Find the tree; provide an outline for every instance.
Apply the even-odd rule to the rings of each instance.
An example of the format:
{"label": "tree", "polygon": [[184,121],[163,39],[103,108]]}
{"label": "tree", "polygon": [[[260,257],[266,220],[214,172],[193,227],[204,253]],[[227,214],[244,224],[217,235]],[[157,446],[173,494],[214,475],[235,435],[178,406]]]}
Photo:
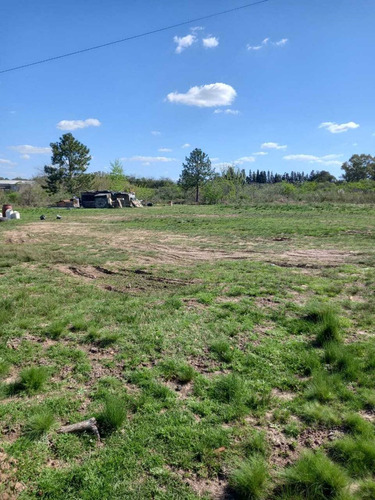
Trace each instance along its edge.
{"label": "tree", "polygon": [[365,179],[370,179],[375,180],[375,157],[370,155],[360,154],[362,155],[355,154],[346,162],[341,167],[344,172],[343,178],[348,182],[354,182],[359,181]]}
{"label": "tree", "polygon": [[109,174],[110,182],[110,189],[114,191],[120,191],[124,190],[125,184],[128,182],[124,173],[123,166],[120,160],[117,159],[110,163],[110,170]]}
{"label": "tree", "polygon": [[323,170],[322,171],[318,171],[316,172],[312,171],[309,179],[310,181],[321,182],[335,182],[336,180],[335,176],[334,176],[327,171]]}
{"label": "tree", "polygon": [[90,152],[88,148],[73,137],[72,133],[67,133],[62,136],[58,142],[50,144],[52,150],[51,165],[44,166],[44,171],[47,177],[45,189],[52,194],[56,193],[62,188],[72,195],[77,193],[83,189],[87,189],[92,181],[92,176],[85,173],[91,160]]}
{"label": "tree", "polygon": [[207,154],[196,148],[190,153],[189,157],[185,158],[186,163],[183,163],[183,169],[178,183],[186,190],[191,188],[195,188],[195,201],[199,202],[199,191],[200,187],[215,176],[215,173],[211,166],[211,162]]}

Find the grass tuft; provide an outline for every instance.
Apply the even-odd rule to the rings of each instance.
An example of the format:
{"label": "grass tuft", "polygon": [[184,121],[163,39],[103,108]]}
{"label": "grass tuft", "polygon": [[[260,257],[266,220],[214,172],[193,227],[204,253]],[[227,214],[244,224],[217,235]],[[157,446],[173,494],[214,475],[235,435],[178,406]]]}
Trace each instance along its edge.
{"label": "grass tuft", "polygon": [[260,500],[266,498],[270,479],[267,464],[263,457],[255,455],[244,462],[235,470],[230,474],[229,481],[230,486],[237,498],[247,500]]}
{"label": "grass tuft", "polygon": [[344,465],[353,477],[363,477],[375,470],[375,441],[367,438],[359,437],[348,437],[338,440],[331,444],[329,448],[329,454],[331,458],[342,465]]}
{"label": "grass tuft", "polygon": [[233,360],[234,354],[233,349],[230,344],[230,343],[223,339],[222,340],[218,340],[211,344],[210,349],[210,351],[214,353],[220,361],[229,362]]}
{"label": "grass tuft", "polygon": [[53,414],[49,410],[45,411],[41,411],[37,413],[31,417],[26,425],[24,430],[24,434],[27,438],[31,440],[35,440],[39,439],[50,430],[55,421]]}
{"label": "grass tuft", "polygon": [[118,398],[113,395],[107,395],[104,400],[104,404],[103,408],[101,412],[97,417],[98,424],[101,431],[108,434],[117,430],[122,426],[126,418],[126,408],[123,400]]}
{"label": "grass tuft", "polygon": [[344,471],[337,465],[332,462],[329,458],[319,451],[315,453],[308,451],[290,468],[285,470],[284,474],[285,482],[285,489],[290,498],[303,498],[307,500],[322,500],[333,499],[344,493],[348,483],[348,479]]}
{"label": "grass tuft", "polygon": [[175,380],[181,384],[185,384],[189,382],[193,379],[195,375],[195,371],[193,367],[185,363],[174,360],[169,360],[161,364],[161,370],[163,375],[166,380]]}

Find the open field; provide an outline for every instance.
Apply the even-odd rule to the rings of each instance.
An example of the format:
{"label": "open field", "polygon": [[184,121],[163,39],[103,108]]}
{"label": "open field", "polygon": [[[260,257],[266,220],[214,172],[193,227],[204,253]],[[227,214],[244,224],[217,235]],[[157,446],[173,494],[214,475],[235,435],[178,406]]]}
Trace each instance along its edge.
{"label": "open field", "polygon": [[[356,205],[264,205],[250,208],[181,206],[122,211],[30,209],[22,212],[23,220],[0,224],[0,498],[98,499],[137,498],[184,499],[210,498],[375,499],[375,342],[374,338],[375,286],[375,207]],[[58,434],[59,427],[84,420],[96,416],[102,440],[98,444],[93,434]],[[47,214],[45,221],[38,220],[41,213]]]}

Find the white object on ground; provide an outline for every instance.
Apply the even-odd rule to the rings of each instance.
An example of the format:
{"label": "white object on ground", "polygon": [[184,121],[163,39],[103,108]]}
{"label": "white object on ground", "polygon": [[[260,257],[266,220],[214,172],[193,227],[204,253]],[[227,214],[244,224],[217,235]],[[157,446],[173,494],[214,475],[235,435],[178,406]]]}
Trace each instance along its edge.
{"label": "white object on ground", "polygon": [[7,219],[10,219],[11,217],[11,213],[12,215],[13,211],[12,209],[7,209],[5,213]]}
{"label": "white object on ground", "polygon": [[17,211],[12,211],[14,212],[10,215],[10,219],[20,219],[20,213]]}

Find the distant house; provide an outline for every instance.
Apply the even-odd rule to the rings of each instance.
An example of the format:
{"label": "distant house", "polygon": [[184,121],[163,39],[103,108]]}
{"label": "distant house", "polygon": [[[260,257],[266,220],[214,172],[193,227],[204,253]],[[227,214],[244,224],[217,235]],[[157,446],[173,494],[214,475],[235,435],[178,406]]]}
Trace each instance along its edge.
{"label": "distant house", "polygon": [[23,185],[33,185],[35,181],[27,180],[10,180],[0,179],[0,191],[19,191],[20,187]]}

